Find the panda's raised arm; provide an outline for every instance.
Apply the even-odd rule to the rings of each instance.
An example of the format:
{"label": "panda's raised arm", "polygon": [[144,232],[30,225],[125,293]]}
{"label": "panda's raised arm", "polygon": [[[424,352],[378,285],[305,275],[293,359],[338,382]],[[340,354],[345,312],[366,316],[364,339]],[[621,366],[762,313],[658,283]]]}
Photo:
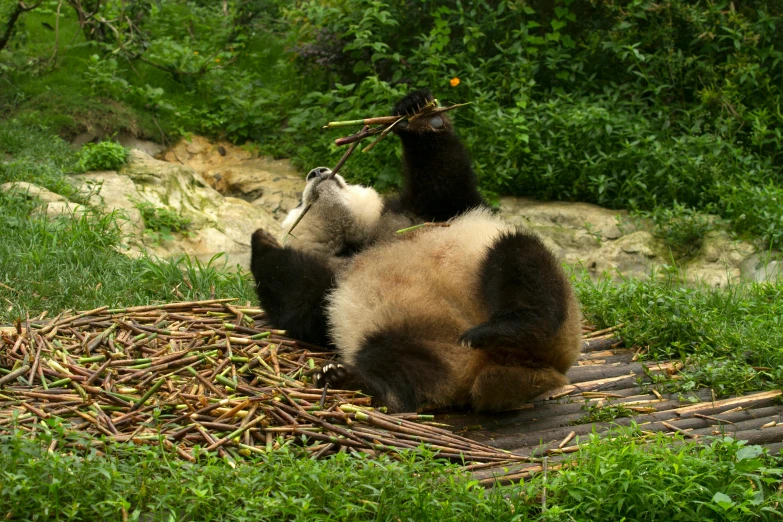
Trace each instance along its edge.
{"label": "panda's raised arm", "polygon": [[[468,153],[453,131],[452,124],[444,113],[428,118],[420,118],[410,123],[402,122],[395,128],[403,143],[403,164],[404,186],[397,203],[402,211],[412,213],[426,220],[435,221],[445,221],[468,210],[485,204],[477,189],[477,182]],[[393,115],[413,114],[420,108],[433,100],[433,95],[427,88],[410,93],[393,108]]]}

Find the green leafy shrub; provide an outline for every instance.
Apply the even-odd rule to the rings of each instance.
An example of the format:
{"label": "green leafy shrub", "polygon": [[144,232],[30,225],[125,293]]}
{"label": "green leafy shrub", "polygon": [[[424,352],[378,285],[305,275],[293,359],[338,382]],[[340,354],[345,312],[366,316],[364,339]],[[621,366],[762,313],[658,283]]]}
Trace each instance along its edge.
{"label": "green leafy shrub", "polygon": [[[622,207],[649,210],[678,203],[696,211],[718,210],[737,227],[779,247],[781,227],[770,204],[762,210],[748,204],[758,185],[770,186],[765,197],[783,184],[781,148],[783,85],[783,42],[774,28],[783,22],[780,12],[764,1],[703,3],[674,0],[663,5],[645,1],[616,3],[559,1],[445,3],[436,1],[366,0],[356,3],[300,2],[284,13],[295,27],[291,39],[297,65],[317,87],[301,98],[287,123],[296,137],[309,137],[297,156],[310,165],[340,155],[324,138],[315,139],[316,125],[333,118],[386,114],[390,100],[414,87],[430,86],[442,100],[475,102],[472,108],[457,111],[458,130],[472,150],[483,191],[555,199],[584,200],[615,208]],[[392,175],[399,163],[395,146],[377,147],[371,158],[351,159],[354,169],[346,172],[359,180],[392,187],[400,181]],[[730,202],[722,185],[740,187]]]}
{"label": "green leafy shrub", "polygon": [[140,210],[145,227],[144,235],[154,243],[162,241],[169,241],[174,239],[173,233],[179,233],[188,236],[191,220],[169,209],[161,207],[157,207],[151,203],[147,202],[136,202],[135,207]]}
{"label": "green leafy shrub", "polygon": [[545,520],[605,520],[664,521],[716,520],[727,521],[776,520],[782,515],[777,501],[781,495],[777,488],[781,475],[780,461],[767,455],[762,447],[727,438],[702,444],[690,444],[672,448],[664,435],[659,433],[653,441],[641,444],[625,431],[613,438],[593,435],[574,460],[574,466],[565,466],[561,472],[553,474],[548,489],[551,506]]}
{"label": "green leafy shrub", "polygon": [[647,356],[655,360],[679,359],[689,361],[689,368],[681,372],[682,379],[670,382],[678,389],[685,391],[708,385],[720,395],[738,394],[751,390],[779,387],[783,376],[783,353],[780,349],[780,340],[783,336],[783,281],[749,285],[736,283],[725,288],[693,287],[682,285],[680,275],[672,271],[666,274],[654,274],[650,280],[630,279],[615,283],[607,278],[595,282],[586,277],[574,281],[578,297],[588,320],[601,327],[624,324],[618,335],[629,346],[647,346]]}
{"label": "green leafy shrub", "polygon": [[676,258],[680,258],[690,256],[697,252],[702,246],[704,237],[707,233],[721,226],[720,220],[674,201],[671,207],[657,207],[651,211],[641,211],[634,214],[634,218],[638,221],[648,220],[653,223],[652,234],[663,241],[669,247]]}
{"label": "green leafy shrub", "polygon": [[[276,521],[280,520],[319,521],[376,520],[442,520],[515,521],[512,502],[504,498],[500,491],[487,491],[454,465],[434,458],[418,459],[411,453],[395,459],[382,455],[377,458],[341,454],[327,460],[317,461],[305,458],[295,449],[283,449],[245,461],[241,459],[233,468],[224,459],[201,452],[196,462],[188,463],[167,452],[131,444],[102,446],[100,451],[47,451],[46,446],[53,439],[60,441],[60,447],[72,443],[89,446],[89,440],[53,421],[37,441],[23,436],[20,429],[15,434],[0,436],[0,474],[4,487],[0,489],[0,507],[7,518],[15,520],[118,520],[124,518],[131,520]],[[514,493],[517,488],[504,488],[504,492]],[[84,487],[98,483],[101,487]]]}
{"label": "green leafy shrub", "polygon": [[768,180],[764,183],[755,184],[747,180],[743,180],[736,183],[721,182],[717,187],[720,197],[717,204],[720,208],[722,214],[731,219],[735,229],[753,236],[761,238],[764,248],[780,248],[783,243],[783,186]]}
{"label": "green leafy shrub", "polygon": [[[768,454],[763,448],[728,438],[695,443],[659,434],[651,441],[636,427],[581,441],[579,451],[547,474],[537,473],[525,482],[486,489],[456,466],[430,456],[420,459],[404,452],[400,458],[339,454],[322,461],[303,458],[294,450],[284,449],[233,464],[214,455],[201,453],[192,464],[157,446],[93,442],[50,418],[34,439],[20,429],[0,438],[0,509],[11,520],[168,520],[298,520],[319,521],[368,520],[390,521],[405,520],[545,521],[604,520],[665,521],[718,520],[723,521],[780,520],[780,458]],[[544,490],[547,496],[547,510],[541,509]],[[46,450],[57,439],[57,451]]]}
{"label": "green leafy shrub", "polygon": [[127,160],[129,152],[126,148],[119,144],[111,141],[103,141],[98,143],[88,143],[84,145],[79,153],[76,165],[76,170],[82,172],[100,170],[117,170],[123,166]]}

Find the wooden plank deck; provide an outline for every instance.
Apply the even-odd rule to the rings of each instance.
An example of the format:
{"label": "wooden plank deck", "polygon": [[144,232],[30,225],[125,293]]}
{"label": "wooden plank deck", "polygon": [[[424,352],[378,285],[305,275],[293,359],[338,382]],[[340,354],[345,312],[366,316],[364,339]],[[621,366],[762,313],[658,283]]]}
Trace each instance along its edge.
{"label": "wooden plank deck", "polygon": [[[780,390],[752,393],[744,396],[716,399],[712,390],[704,388],[688,393],[665,394],[656,391],[650,376],[663,373],[675,377],[682,364],[670,362],[637,361],[634,351],[616,347],[620,340],[611,337],[583,341],[583,354],[569,373],[571,384],[548,393],[522,409],[492,414],[458,413],[451,412],[436,415],[436,421],[449,425],[462,436],[523,456],[548,458],[550,469],[555,469],[564,456],[577,450],[577,440],[593,432],[605,433],[614,426],[628,426],[633,422],[646,432],[680,433],[687,439],[696,441],[711,440],[711,436],[728,436],[768,447],[773,453],[783,449],[783,407]],[[521,479],[541,470],[541,464],[535,462],[511,466],[483,465],[468,468],[484,485]],[[636,414],[607,421],[591,422],[590,415],[607,408],[614,408],[626,414]]]}

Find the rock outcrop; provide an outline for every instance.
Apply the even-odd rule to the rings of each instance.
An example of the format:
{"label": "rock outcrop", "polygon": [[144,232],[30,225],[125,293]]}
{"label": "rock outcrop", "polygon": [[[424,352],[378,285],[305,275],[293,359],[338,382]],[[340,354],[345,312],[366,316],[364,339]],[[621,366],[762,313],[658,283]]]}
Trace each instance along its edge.
{"label": "rock outcrop", "polygon": [[727,230],[712,230],[705,235],[701,248],[694,256],[684,260],[675,260],[666,245],[646,230],[639,230],[631,223],[627,211],[611,210],[587,203],[556,202],[540,202],[523,198],[501,198],[500,213],[509,222],[533,229],[543,237],[547,243],[566,263],[595,277],[606,273],[612,276],[646,277],[654,270],[669,266],[677,266],[687,282],[699,282],[718,287],[725,286],[729,281],[746,280],[765,280],[782,273],[778,264],[748,261],[754,256],[755,248],[749,243],[734,239]]}
{"label": "rock outcrop", "polygon": [[271,211],[276,218],[281,219],[292,209],[298,205],[303,185],[303,176],[286,160],[276,160],[257,156],[244,148],[225,142],[211,143],[203,137],[194,136],[189,140],[182,140],[163,155],[163,159],[171,163],[183,164],[193,169],[212,187],[223,195],[240,198]]}
{"label": "rock outcrop", "polygon": [[[155,159],[138,149],[133,149],[130,155],[128,163],[121,171],[92,172],[74,176],[74,180],[93,206],[100,208],[105,212],[118,212],[122,214],[124,231],[138,240],[130,244],[130,253],[137,252],[142,246],[153,255],[164,257],[181,254],[188,254],[201,260],[208,260],[218,253],[225,253],[231,265],[248,266],[251,233],[259,227],[274,233],[280,233],[272,212],[263,207],[254,205],[242,199],[224,196],[211,187],[192,168]],[[174,234],[174,240],[162,241],[157,237],[144,233],[150,224],[145,224],[139,209],[139,203],[148,203],[155,207],[170,210],[190,222],[187,233]]]}
{"label": "rock outcrop", "polygon": [[[193,137],[160,154],[164,161],[153,158],[139,148],[132,150],[128,164],[118,172],[92,172],[72,177],[81,190],[81,203],[86,202],[103,212],[117,212],[122,216],[121,225],[129,239],[126,253],[137,256],[143,250],[160,257],[188,254],[203,261],[225,252],[230,266],[249,267],[251,232],[263,227],[281,240],[283,235],[279,222],[297,205],[304,185],[303,177],[286,161],[261,158],[245,148],[222,142],[213,144],[203,138]],[[648,277],[652,272],[676,265],[688,282],[701,282],[718,288],[739,280],[762,281],[783,276],[783,263],[777,255],[757,253],[751,244],[733,238],[727,230],[717,229],[707,233],[698,252],[688,259],[675,261],[667,246],[648,231],[632,223],[626,211],[608,210],[592,204],[563,202],[540,202],[528,199],[507,197],[500,200],[499,213],[512,224],[527,227],[539,233],[564,262],[595,277],[607,274],[613,277]],[[13,190],[41,200],[40,210],[51,216],[78,215],[87,208],[33,184],[17,182],[1,185],[4,191]],[[173,240],[161,240],[160,236],[149,232],[149,224],[145,224],[138,206],[145,203],[177,214],[191,223],[186,234],[176,233]],[[140,147],[154,152],[155,147],[148,145]]]}

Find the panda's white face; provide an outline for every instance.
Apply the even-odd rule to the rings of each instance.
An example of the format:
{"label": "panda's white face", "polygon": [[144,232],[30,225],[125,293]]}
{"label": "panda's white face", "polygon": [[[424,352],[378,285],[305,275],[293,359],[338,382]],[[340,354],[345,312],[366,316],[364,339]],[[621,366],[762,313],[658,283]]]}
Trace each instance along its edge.
{"label": "panda's white face", "polygon": [[[302,194],[302,203],[290,212],[282,223],[283,229],[288,230],[308,206],[312,207],[297,226],[296,236],[311,238],[310,241],[322,242],[326,241],[330,242],[338,241],[361,242],[365,240],[379,220],[383,204],[381,198],[373,188],[349,184],[338,174],[332,175],[331,170],[325,167],[319,167],[310,171],[307,177],[307,184]],[[317,228],[318,234],[305,233]]]}

